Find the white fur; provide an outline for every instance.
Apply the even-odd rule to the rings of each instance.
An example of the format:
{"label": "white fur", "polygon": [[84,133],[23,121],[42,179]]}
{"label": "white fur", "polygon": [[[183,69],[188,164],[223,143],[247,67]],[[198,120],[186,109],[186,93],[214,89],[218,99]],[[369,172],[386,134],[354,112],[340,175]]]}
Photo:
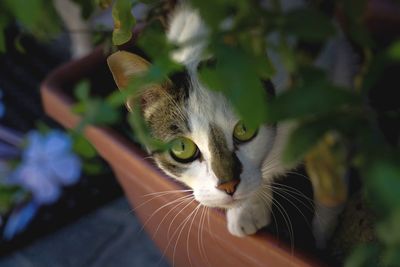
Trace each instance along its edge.
{"label": "white fur", "polygon": [[170,25],[167,37],[170,42],[180,46],[180,48],[171,55],[174,60],[188,66],[197,64],[202,57],[203,48],[205,48],[208,31],[200,17],[198,12],[185,5],[181,5],[175,11],[170,22]]}
{"label": "white fur", "polygon": [[240,120],[225,97],[220,93],[210,90],[200,83],[196,71],[197,65],[203,57],[202,53],[206,43],[204,39],[207,35],[208,31],[201,20],[198,13],[186,6],[182,6],[173,14],[168,35],[168,40],[181,47],[172,54],[173,59],[184,64],[188,68],[191,79],[192,90],[188,101],[187,112],[192,134],[188,137],[195,142],[202,154],[203,161],[193,161],[189,169],[177,178],[193,189],[196,200],[206,206],[227,208],[228,229],[233,235],[241,236],[254,233],[259,229],[269,224],[272,193],[261,186],[271,182],[275,175],[284,173],[285,169],[280,160],[280,155],[287,136],[286,132],[288,128],[279,126],[276,129],[267,125],[261,126],[256,137],[249,142],[239,145],[236,154],[242,164],[243,169],[240,177],[241,181],[235,193],[231,196],[216,188],[218,180],[211,168],[211,153],[209,149],[209,123],[219,126],[224,131],[228,147],[232,152],[234,148],[232,134],[236,123]]}
{"label": "white fur", "polygon": [[[183,64],[188,68],[191,79],[192,91],[186,108],[192,133],[189,137],[195,142],[202,154],[204,160],[192,162],[190,167],[186,172],[175,178],[179,179],[193,189],[196,200],[206,206],[227,208],[227,222],[229,231],[234,235],[241,236],[255,233],[259,229],[269,224],[272,201],[272,192],[267,188],[277,176],[284,174],[291,166],[282,165],[281,157],[293,124],[288,122],[278,124],[275,129],[267,125],[261,126],[257,136],[248,143],[241,144],[235,152],[242,164],[243,170],[240,177],[241,181],[233,197],[216,188],[218,180],[211,168],[211,153],[209,149],[209,127],[210,123],[217,125],[224,131],[228,147],[232,152],[234,148],[232,136],[233,129],[239,119],[226,98],[220,93],[209,90],[200,83],[196,73],[197,65],[204,56],[202,51],[206,45],[206,39],[208,32],[197,11],[183,5],[174,14],[171,21],[168,36],[169,41],[181,47],[171,55],[174,60]],[[268,52],[269,56],[278,70],[277,74],[272,80],[279,95],[289,84],[289,75],[280,63],[279,54]],[[324,214],[331,219],[324,221],[323,225],[314,219],[314,231],[317,235],[316,239],[322,244],[326,238],[325,230],[335,219],[339,209],[335,209],[331,212],[327,208],[322,208]],[[345,60],[325,67],[333,67],[341,73],[333,74],[333,79],[338,80],[340,84],[348,84],[349,79],[346,72],[342,67],[347,64]],[[327,57],[335,44],[331,43],[324,56]],[[323,65],[324,60],[320,59],[318,64]],[[270,35],[269,40],[273,41],[274,37]]]}

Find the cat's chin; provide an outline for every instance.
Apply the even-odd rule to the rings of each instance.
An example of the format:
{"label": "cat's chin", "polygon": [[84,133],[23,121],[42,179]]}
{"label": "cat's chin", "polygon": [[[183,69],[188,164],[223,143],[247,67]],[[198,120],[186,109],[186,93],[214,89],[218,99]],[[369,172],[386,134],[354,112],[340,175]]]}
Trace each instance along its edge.
{"label": "cat's chin", "polygon": [[207,203],[200,203],[203,205],[208,207],[215,208],[228,209],[233,208],[239,205],[244,201],[242,200],[236,200],[232,198],[232,199],[217,203],[211,203],[213,204]]}
{"label": "cat's chin", "polygon": [[228,197],[222,199],[218,201],[213,201],[213,202],[202,200],[204,201],[199,201],[202,205],[213,208],[219,208],[228,209],[236,207],[240,205],[253,195],[254,194],[248,194],[244,195],[244,194],[238,196]]}

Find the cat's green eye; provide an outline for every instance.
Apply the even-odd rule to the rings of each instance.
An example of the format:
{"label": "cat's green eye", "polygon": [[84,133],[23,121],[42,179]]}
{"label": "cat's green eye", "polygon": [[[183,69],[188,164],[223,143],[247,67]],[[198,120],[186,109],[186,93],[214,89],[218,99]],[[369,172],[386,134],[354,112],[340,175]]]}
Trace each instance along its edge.
{"label": "cat's green eye", "polygon": [[233,136],[236,142],[245,142],[249,141],[256,136],[257,132],[257,129],[246,126],[242,121],[239,121],[235,126],[233,132]]}
{"label": "cat's green eye", "polygon": [[170,153],[173,158],[178,161],[183,163],[187,163],[192,161],[196,159],[199,155],[199,151],[195,143],[191,140],[187,138],[183,137],[179,137],[172,141],[170,149]]}

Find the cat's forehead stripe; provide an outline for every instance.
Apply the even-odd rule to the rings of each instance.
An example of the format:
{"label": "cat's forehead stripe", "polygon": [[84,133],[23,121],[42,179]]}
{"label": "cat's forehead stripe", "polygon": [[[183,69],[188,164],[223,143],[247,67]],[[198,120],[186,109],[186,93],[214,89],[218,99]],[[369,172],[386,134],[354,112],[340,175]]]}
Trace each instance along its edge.
{"label": "cat's forehead stripe", "polygon": [[210,124],[209,129],[209,148],[211,155],[211,166],[214,173],[221,182],[226,182],[238,178],[240,175],[242,167],[240,162],[237,158],[234,152],[229,150],[223,130],[218,126],[214,124]]}

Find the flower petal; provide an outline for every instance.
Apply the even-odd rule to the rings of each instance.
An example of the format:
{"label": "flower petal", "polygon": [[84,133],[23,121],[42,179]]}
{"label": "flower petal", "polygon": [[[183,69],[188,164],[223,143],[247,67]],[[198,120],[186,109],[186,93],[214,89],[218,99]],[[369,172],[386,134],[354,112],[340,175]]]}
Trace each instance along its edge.
{"label": "flower petal", "polygon": [[43,148],[46,155],[49,160],[53,160],[53,157],[62,154],[69,152],[72,146],[72,141],[68,135],[58,130],[54,130],[49,133],[46,137],[45,143]]}
{"label": "flower petal", "polygon": [[46,166],[38,166],[34,164],[24,164],[18,168],[13,176],[12,176],[16,183],[31,191],[35,200],[39,204],[47,204],[52,203],[58,199],[61,193],[58,182],[53,179],[52,175],[54,175],[50,169]]}
{"label": "flower petal", "polygon": [[26,136],[26,137],[28,144],[26,148],[23,153],[23,160],[26,161],[40,161],[41,158],[43,158],[43,153],[44,153],[43,149],[45,140],[43,136],[37,131],[30,131]]}
{"label": "flower petal", "polygon": [[5,108],[4,104],[0,102],[0,117],[1,119],[4,115],[5,113]]}
{"label": "flower petal", "polygon": [[69,185],[73,184],[79,180],[81,172],[81,163],[80,158],[75,155],[70,153],[65,155],[61,158],[54,159],[53,161],[49,162],[49,166],[52,171],[55,175],[54,176],[55,179],[58,179],[59,182],[64,185]]}
{"label": "flower petal", "polygon": [[61,195],[61,191],[60,187],[56,184],[52,182],[47,179],[46,182],[43,182],[40,187],[37,187],[32,190],[34,200],[39,204],[51,204],[57,201]]}
{"label": "flower petal", "polygon": [[3,236],[5,240],[10,240],[17,234],[23,231],[34,217],[38,209],[38,207],[36,203],[32,201],[20,208],[14,210],[8,219],[4,229]]}

